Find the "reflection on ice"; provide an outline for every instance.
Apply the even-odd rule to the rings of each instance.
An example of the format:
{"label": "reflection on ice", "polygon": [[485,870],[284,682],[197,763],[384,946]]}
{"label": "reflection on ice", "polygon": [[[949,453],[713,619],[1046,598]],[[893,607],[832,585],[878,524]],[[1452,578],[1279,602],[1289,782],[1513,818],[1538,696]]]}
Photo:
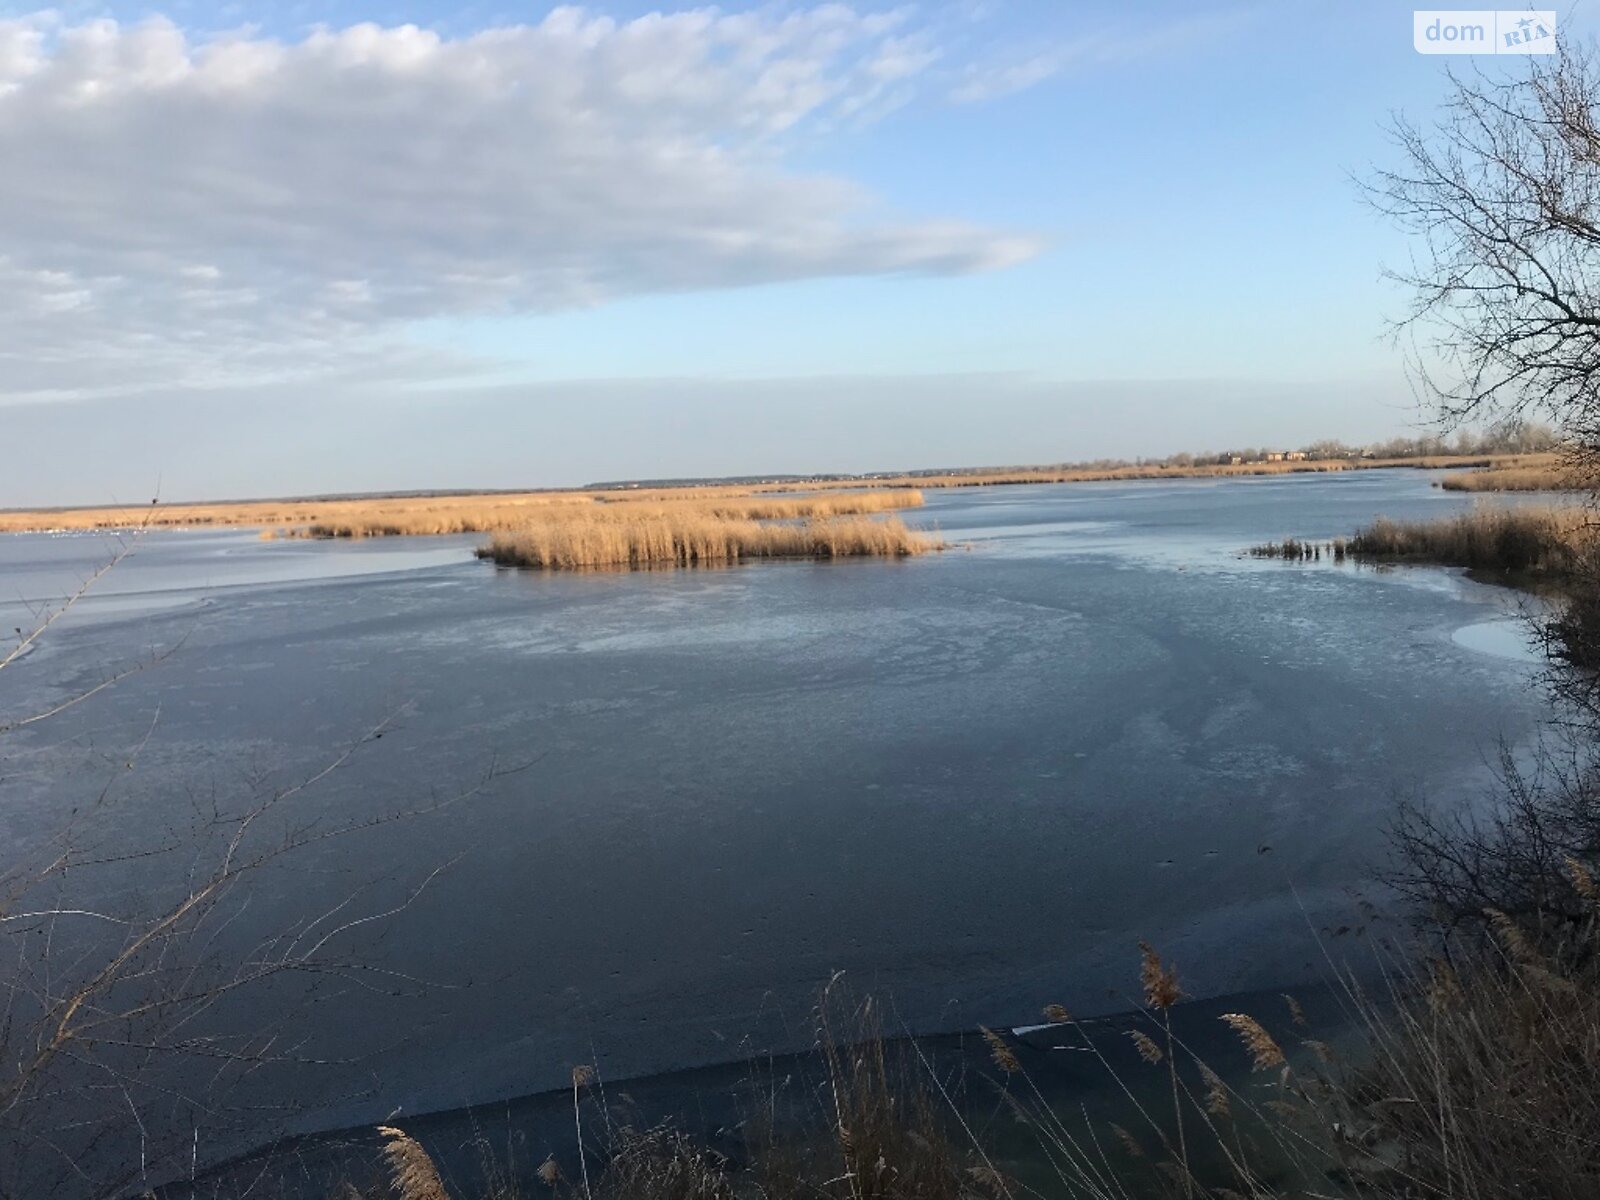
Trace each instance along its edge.
{"label": "reflection on ice", "polygon": [[1541,661],[1535,634],[1524,620],[1516,617],[1465,625],[1453,632],[1452,639],[1456,644],[1473,651],[1519,662],[1534,663]]}
{"label": "reflection on ice", "polygon": [[[478,537],[393,538],[358,541],[261,540],[254,531],[231,529],[220,531],[155,530],[140,536],[132,553],[111,573],[97,583],[74,613],[74,623],[178,607],[219,589],[279,586],[421,570],[471,562]],[[25,623],[31,611],[56,604],[117,553],[132,534],[0,534],[0,619],[10,625]]]}

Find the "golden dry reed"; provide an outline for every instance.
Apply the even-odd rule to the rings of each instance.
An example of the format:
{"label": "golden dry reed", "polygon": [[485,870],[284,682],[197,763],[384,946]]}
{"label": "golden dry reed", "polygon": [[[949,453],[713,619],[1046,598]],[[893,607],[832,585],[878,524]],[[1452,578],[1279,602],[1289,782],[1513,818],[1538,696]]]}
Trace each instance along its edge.
{"label": "golden dry reed", "polygon": [[1253,1070],[1262,1071],[1285,1066],[1287,1060],[1278,1044],[1261,1024],[1249,1015],[1240,1013],[1230,1013],[1221,1015],[1220,1020],[1230,1026],[1239,1037],[1242,1044],[1251,1058]]}
{"label": "golden dry reed", "polygon": [[393,1190],[400,1200],[451,1200],[433,1162],[422,1146],[398,1128],[379,1125],[378,1132],[384,1140],[383,1154],[388,1166]]}
{"label": "golden dry reed", "polygon": [[1138,1030],[1129,1031],[1128,1035],[1133,1042],[1141,1058],[1148,1064],[1157,1065],[1161,1063],[1165,1056],[1160,1046],[1147,1034]]}
{"label": "golden dry reed", "polygon": [[1522,492],[1578,490],[1584,482],[1579,468],[1560,454],[1527,455],[1513,461],[1495,463],[1484,469],[1445,476],[1440,482],[1442,489],[1466,492]]}
{"label": "golden dry reed", "polygon": [[1139,945],[1141,955],[1140,978],[1145,1004],[1152,1009],[1167,1010],[1174,1006],[1183,996],[1175,968],[1165,965],[1159,955],[1150,944],[1142,941]]}
{"label": "golden dry reed", "polygon": [[[1538,913],[1488,914],[1499,950],[1462,948],[1453,964],[1435,961],[1407,974],[1390,1002],[1370,1003],[1353,984],[1345,993],[1361,1049],[1351,1067],[1324,1070],[1290,1053],[1259,1020],[1243,1012],[1219,1014],[1255,1071],[1276,1074],[1265,1082],[1225,1078],[1164,1026],[1179,990],[1172,967],[1142,944],[1140,974],[1145,1003],[1163,1020],[1165,1045],[1136,1030],[1131,1035],[1141,1057],[1171,1080],[1171,1109],[1117,1074],[1095,1043],[1094,1022],[1076,1032],[1143,1121],[1141,1138],[1104,1118],[1121,1113],[1053,1104],[1040,1092],[1005,1033],[978,1027],[1002,1081],[998,1097],[1037,1144],[1038,1187],[1024,1186],[992,1158],[984,1129],[973,1130],[921,1049],[887,1044],[871,1002],[852,1007],[825,994],[818,1010],[817,1049],[826,1072],[817,1107],[786,1128],[769,1115],[744,1127],[752,1133],[739,1163],[663,1123],[649,1130],[609,1126],[605,1143],[585,1143],[583,1108],[605,1114],[590,1066],[572,1070],[578,1178],[569,1184],[552,1156],[535,1173],[556,1200],[795,1200],[1016,1200],[1045,1195],[1104,1200],[1149,1196],[1273,1200],[1338,1194],[1379,1200],[1540,1198],[1588,1200],[1600,1194],[1600,1159],[1593,1134],[1600,1118],[1600,913],[1595,906],[1594,862],[1574,857],[1564,869],[1586,903],[1553,925]],[[421,1146],[397,1128],[379,1127],[392,1190],[401,1200],[446,1200],[440,1173]],[[530,1195],[508,1184],[463,1194],[464,1200]],[[1336,1061],[1326,1044],[1302,1042],[1327,1067]],[[1286,998],[1296,1025],[1306,1013]],[[1201,1140],[1186,1141],[1185,1121]]]}
{"label": "golden dry reed", "polygon": [[[855,494],[855,506],[832,514],[868,512],[921,505],[920,489],[1108,481],[1129,481],[1315,473],[1388,468],[1513,468],[1542,465],[1552,455],[1445,455],[1402,458],[1346,458],[1181,466],[1161,464],[990,468],[935,474],[888,474],[871,478],[788,481],[760,484],[402,496],[158,505],[153,515],[148,505],[89,508],[54,508],[0,512],[0,533],[150,527],[246,527],[276,530],[292,535],[330,537],[456,534],[512,529],[543,506],[560,504],[694,502],[816,493]],[[913,497],[897,502],[861,499],[879,488]]]}
{"label": "golden dry reed", "polygon": [[1362,559],[1436,563],[1481,569],[1567,574],[1576,569],[1595,543],[1591,515],[1579,508],[1526,507],[1509,508],[1480,507],[1448,517],[1421,521],[1396,521],[1381,517],[1348,541],[1348,553]]}
{"label": "golden dry reed", "polygon": [[1002,1037],[989,1027],[980,1025],[980,1032],[990,1050],[992,1060],[998,1069],[1007,1074],[1021,1072],[1021,1063],[1008,1043]]}
{"label": "golden dry reed", "polygon": [[1225,1118],[1231,1116],[1232,1108],[1227,1086],[1217,1072],[1204,1062],[1197,1063],[1205,1088],[1205,1109],[1213,1117]]}
{"label": "golden dry reed", "polygon": [[907,557],[943,547],[936,537],[910,530],[897,518],[839,517],[768,523],[744,517],[715,515],[702,510],[644,510],[630,514],[591,512],[574,515],[553,513],[518,530],[496,533],[478,555],[500,565],[558,570],[727,565],[750,559],[776,558]]}
{"label": "golden dry reed", "polygon": [[326,538],[462,534],[516,529],[541,515],[598,513],[635,514],[645,511],[692,511],[716,516],[761,519],[795,519],[876,513],[922,506],[924,497],[917,489],[859,490],[794,496],[758,494],[749,489],[689,488],[643,491],[493,494],[186,505],[148,505],[115,509],[86,509],[0,512],[0,532],[75,530],[139,527],[260,527],[268,539],[278,535]]}

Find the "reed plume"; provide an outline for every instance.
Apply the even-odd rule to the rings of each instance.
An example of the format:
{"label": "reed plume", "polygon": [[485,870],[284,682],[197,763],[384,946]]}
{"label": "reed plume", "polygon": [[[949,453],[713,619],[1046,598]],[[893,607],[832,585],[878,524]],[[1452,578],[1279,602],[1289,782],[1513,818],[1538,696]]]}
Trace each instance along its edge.
{"label": "reed plume", "polygon": [[1247,1014],[1231,1013],[1222,1015],[1220,1019],[1231,1027],[1238,1035],[1243,1045],[1251,1057],[1253,1070],[1260,1071],[1285,1066],[1287,1061],[1280,1047],[1262,1025]]}
{"label": "reed plume", "polygon": [[1305,1028],[1308,1023],[1305,1013],[1301,1005],[1292,995],[1284,994],[1283,998],[1289,1011],[1291,1019],[1297,1027]]}
{"label": "reed plume", "polygon": [[1160,957],[1149,943],[1142,941],[1139,945],[1141,953],[1141,981],[1145,1002],[1148,1007],[1160,1010],[1168,1010],[1181,999],[1183,994],[1179,985],[1175,969],[1164,965]]}
{"label": "reed plume", "polygon": [[1164,1057],[1164,1053],[1159,1044],[1142,1031],[1135,1030],[1129,1032],[1128,1036],[1134,1043],[1141,1058],[1150,1065],[1157,1065],[1161,1063]]}
{"label": "reed plume", "polygon": [[1141,1159],[1146,1157],[1143,1147],[1134,1135],[1122,1125],[1113,1123],[1110,1127],[1113,1133],[1129,1155],[1134,1158]]}
{"label": "reed plume", "polygon": [[1592,905],[1600,905],[1600,887],[1597,883],[1593,874],[1585,865],[1574,856],[1568,855],[1564,860],[1568,876],[1579,896]]}
{"label": "reed plume", "polygon": [[1001,1036],[988,1027],[980,1026],[981,1033],[990,1050],[992,1059],[998,1068],[1009,1075],[1022,1071],[1021,1064],[1012,1048]]}
{"label": "reed plume", "polygon": [[1204,1062],[1199,1062],[1199,1069],[1206,1088],[1204,1103],[1207,1112],[1215,1117],[1227,1117],[1231,1115],[1231,1103],[1226,1086],[1218,1074]]}
{"label": "reed plume", "polygon": [[389,1168],[391,1187],[400,1200],[451,1200],[433,1162],[421,1145],[398,1128],[380,1125],[377,1131],[384,1139],[383,1154]]}

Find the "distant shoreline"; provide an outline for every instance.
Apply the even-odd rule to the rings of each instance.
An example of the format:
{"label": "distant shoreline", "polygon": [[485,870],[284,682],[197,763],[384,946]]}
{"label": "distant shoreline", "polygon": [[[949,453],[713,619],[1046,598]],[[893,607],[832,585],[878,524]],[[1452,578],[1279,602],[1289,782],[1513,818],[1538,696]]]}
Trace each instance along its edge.
{"label": "distant shoreline", "polygon": [[1557,457],[1550,454],[1474,454],[1379,458],[1296,459],[1188,465],[1149,464],[992,468],[936,473],[762,477],[733,483],[709,480],[670,486],[624,485],[567,489],[436,491],[411,490],[367,495],[328,495],[303,498],[142,504],[138,505],[0,509],[0,532],[51,532],[141,528],[239,527],[290,531],[360,517],[370,522],[378,536],[386,518],[439,514],[438,528],[415,528],[417,520],[399,521],[397,531],[416,534],[473,532],[509,527],[502,523],[476,528],[447,518],[488,503],[499,509],[564,502],[697,501],[709,498],[848,489],[932,489],[1199,478],[1224,478],[1405,468],[1435,470],[1523,470],[1548,468]]}

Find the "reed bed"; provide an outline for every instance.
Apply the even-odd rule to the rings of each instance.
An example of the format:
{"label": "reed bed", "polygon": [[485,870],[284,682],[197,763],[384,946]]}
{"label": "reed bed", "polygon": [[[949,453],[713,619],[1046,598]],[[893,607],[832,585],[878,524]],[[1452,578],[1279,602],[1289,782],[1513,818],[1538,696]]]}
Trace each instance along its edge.
{"label": "reed bed", "polygon": [[630,525],[649,518],[709,518],[728,521],[830,519],[848,515],[871,514],[922,506],[924,499],[920,490],[859,492],[828,496],[788,498],[744,495],[707,499],[691,492],[612,495],[597,493],[558,498],[535,504],[517,502],[441,511],[389,513],[382,510],[352,513],[336,521],[316,521],[292,532],[296,535],[315,538],[346,538],[514,531],[533,523]]}
{"label": "reed bed", "polygon": [[692,515],[734,520],[777,520],[828,519],[842,516],[874,514],[921,507],[926,502],[920,489],[863,491],[815,495],[785,496],[742,493],[706,496],[695,490],[660,493],[593,494],[597,504],[583,503],[545,510],[545,516],[575,516],[604,521],[633,522],[644,516]]}
{"label": "reed bed", "polygon": [[1434,520],[1398,521],[1382,517],[1350,537],[1321,542],[1293,537],[1254,546],[1245,551],[1249,556],[1297,562],[1355,559],[1372,562],[1404,562],[1464,567],[1470,569],[1570,577],[1591,563],[1597,545],[1596,530],[1587,511],[1574,507],[1499,508],[1486,506]]}
{"label": "reed bed", "polygon": [[1286,537],[1280,541],[1261,544],[1250,548],[1247,554],[1257,558],[1281,559],[1287,561],[1321,561],[1325,554],[1335,562],[1343,562],[1348,552],[1348,539],[1336,538],[1326,543],[1291,537]]}
{"label": "reed bed", "polygon": [[[846,503],[856,506],[832,510],[832,514],[879,511],[919,506],[924,502],[919,490],[897,486],[889,490],[880,480],[850,479],[824,482],[816,481],[738,485],[687,485],[669,488],[625,489],[588,489],[567,494],[564,498],[597,501],[604,504],[641,505],[685,502],[703,504],[720,501],[751,505],[767,502],[826,505],[830,503]],[[831,515],[824,506],[799,515]]]}
{"label": "reed bed", "polygon": [[[968,471],[725,485],[396,496],[160,505],[140,505],[92,508],[56,508],[0,512],[0,533],[71,531],[143,527],[164,528],[248,527],[277,529],[287,536],[352,537],[478,533],[514,528],[547,505],[693,502],[778,500],[806,493],[854,495],[854,508],[796,514],[810,516],[843,515],[919,506],[923,489],[1085,482],[1148,481],[1193,478],[1228,478],[1392,468],[1514,469],[1550,455],[1448,455],[1386,459],[1362,458],[1192,465],[1132,464],[991,468]],[[904,502],[862,498],[888,494],[915,496]]]}
{"label": "reed bed", "polygon": [[1596,541],[1589,514],[1580,508],[1501,508],[1483,507],[1442,519],[1404,522],[1381,518],[1357,533],[1348,543],[1350,555],[1367,560],[1420,562],[1496,571],[1572,575],[1585,563]]}
{"label": "reed bed", "polygon": [[148,504],[128,507],[0,512],[0,532],[49,531],[79,531],[126,528],[260,528],[291,536],[306,536],[314,527],[320,536],[376,536],[386,533],[439,534],[483,532],[513,525],[545,507],[556,504],[593,503],[569,493],[522,493],[514,494],[243,502],[235,504]]}
{"label": "reed bed", "polygon": [[499,565],[554,570],[728,565],[752,559],[874,557],[903,558],[942,548],[938,538],[911,530],[898,518],[875,519],[863,516],[841,516],[774,523],[705,511],[665,509],[617,515],[602,511],[577,515],[555,514],[514,531],[499,531],[477,554]]}
{"label": "reed bed", "polygon": [[1393,1014],[1369,1017],[1365,1065],[1337,1097],[1351,1125],[1362,1135],[1351,1163],[1369,1195],[1382,1199],[1428,1196],[1489,1200],[1518,1196],[1578,1200],[1600,1193],[1600,979],[1600,898],[1592,853],[1583,859],[1556,854],[1557,863],[1540,882],[1551,889],[1563,883],[1571,903],[1561,912],[1539,906],[1514,915],[1490,907],[1481,914],[1489,932],[1488,944],[1432,962],[1425,975],[1411,980]]}
{"label": "reed bed", "polygon": [[687,489],[611,492],[531,493],[203,505],[143,506],[118,509],[57,510],[31,513],[0,513],[0,532],[143,528],[253,527],[263,529],[265,537],[351,538],[485,533],[520,528],[539,515],[615,514],[613,520],[632,520],[641,512],[692,511],[728,518],[791,520],[886,512],[922,506],[925,500],[920,490],[864,490],[816,495],[787,496],[752,493],[749,489]]}
{"label": "reed bed", "polygon": [[1444,476],[1439,485],[1446,490],[1466,492],[1527,492],[1579,490],[1583,483],[1579,471],[1571,464],[1552,458],[1550,462],[1532,465],[1491,468]]}
{"label": "reed bed", "polygon": [[785,499],[752,497],[707,504],[698,498],[676,500],[676,504],[703,508],[713,515],[726,518],[764,520],[825,519],[848,515],[880,513],[924,506],[924,496],[920,490],[876,491],[841,495]]}

